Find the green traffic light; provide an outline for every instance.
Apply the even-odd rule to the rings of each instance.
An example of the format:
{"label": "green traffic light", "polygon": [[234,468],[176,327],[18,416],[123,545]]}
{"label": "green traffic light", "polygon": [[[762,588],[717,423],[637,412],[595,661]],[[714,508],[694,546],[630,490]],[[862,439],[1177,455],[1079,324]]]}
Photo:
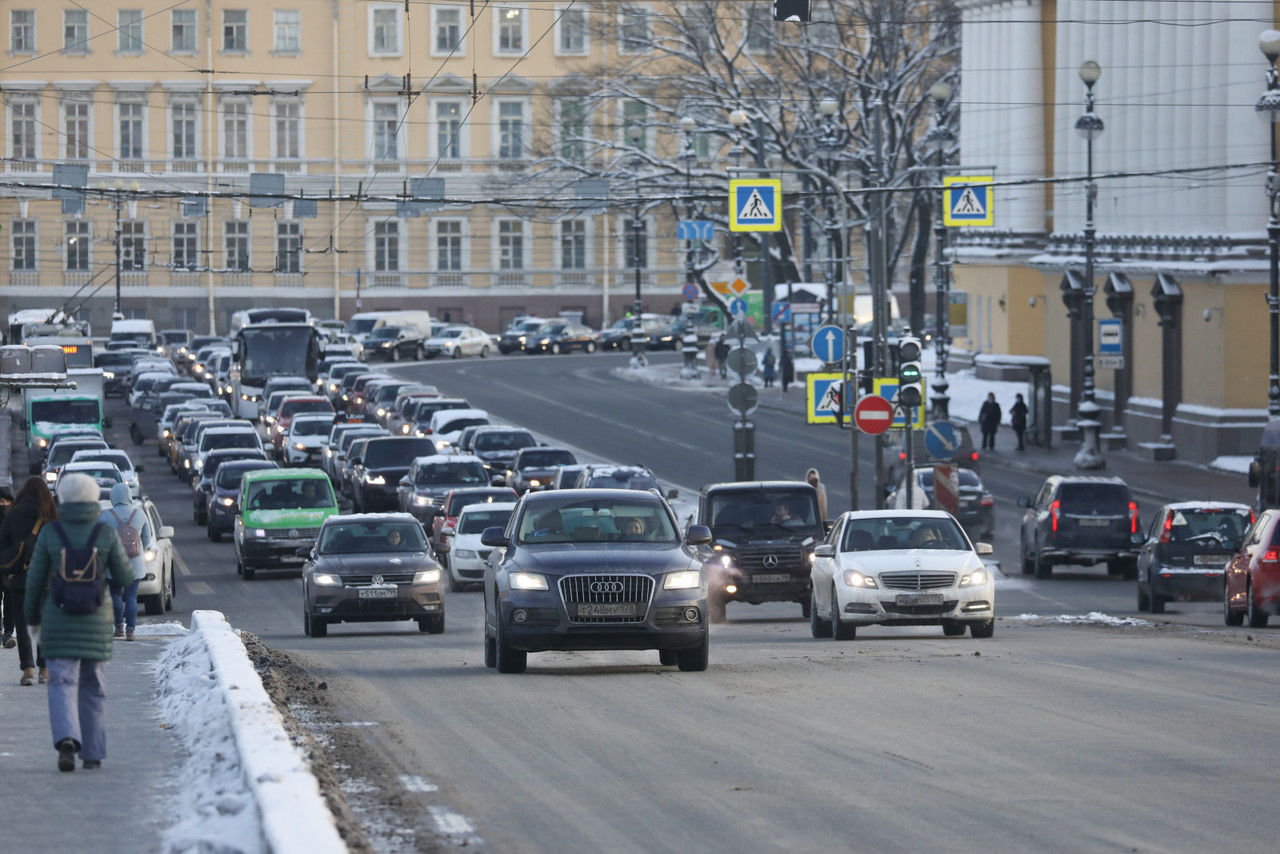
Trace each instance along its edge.
{"label": "green traffic light", "polygon": [[921,382],[921,374],[920,365],[913,363],[901,365],[899,375],[900,383],[904,384]]}

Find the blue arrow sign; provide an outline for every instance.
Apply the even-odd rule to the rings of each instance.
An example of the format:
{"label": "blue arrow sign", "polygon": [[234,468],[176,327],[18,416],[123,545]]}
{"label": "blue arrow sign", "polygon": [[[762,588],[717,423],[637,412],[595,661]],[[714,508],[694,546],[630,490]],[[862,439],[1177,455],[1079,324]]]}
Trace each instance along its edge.
{"label": "blue arrow sign", "polygon": [[714,222],[706,220],[677,221],[677,239],[682,240],[710,241],[714,239]]}
{"label": "blue arrow sign", "polygon": [[729,306],[730,313],[735,316],[745,317],[748,313],[749,309],[748,303],[745,299],[738,297],[730,301]]}
{"label": "blue arrow sign", "polygon": [[926,450],[932,457],[940,459],[952,459],[960,449],[960,435],[955,425],[948,421],[934,421],[926,428],[924,437]]}
{"label": "blue arrow sign", "polygon": [[845,351],[845,332],[841,327],[833,325],[823,325],[814,332],[810,344],[814,357],[827,364],[832,364],[841,360]]}

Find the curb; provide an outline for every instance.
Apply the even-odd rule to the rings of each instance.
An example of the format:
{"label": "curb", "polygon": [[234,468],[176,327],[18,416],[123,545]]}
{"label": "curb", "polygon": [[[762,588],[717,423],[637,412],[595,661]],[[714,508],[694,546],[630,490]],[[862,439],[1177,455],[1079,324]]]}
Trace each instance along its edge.
{"label": "curb", "polygon": [[277,709],[267,693],[241,641],[220,611],[198,610],[191,615],[192,630],[200,635],[209,653],[218,690],[222,696],[246,781],[260,813],[263,842],[273,854],[323,854],[347,851],[307,760],[290,740]]}

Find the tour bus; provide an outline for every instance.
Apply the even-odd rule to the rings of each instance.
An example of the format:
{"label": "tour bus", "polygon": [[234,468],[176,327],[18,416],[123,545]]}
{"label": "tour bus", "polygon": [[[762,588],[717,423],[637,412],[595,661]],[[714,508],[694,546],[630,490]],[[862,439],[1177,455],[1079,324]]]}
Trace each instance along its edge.
{"label": "tour bus", "polygon": [[279,308],[255,308],[236,312],[232,314],[230,322],[230,331],[233,335],[242,328],[251,325],[269,323],[312,324],[312,318],[310,313],[307,309],[288,307]]}
{"label": "tour bus", "polygon": [[233,359],[229,379],[231,387],[231,406],[237,417],[251,419],[258,418],[263,389],[268,379],[276,375],[299,376],[314,381],[317,375],[321,338],[318,330],[308,322],[278,322],[270,320],[241,326],[233,335]]}

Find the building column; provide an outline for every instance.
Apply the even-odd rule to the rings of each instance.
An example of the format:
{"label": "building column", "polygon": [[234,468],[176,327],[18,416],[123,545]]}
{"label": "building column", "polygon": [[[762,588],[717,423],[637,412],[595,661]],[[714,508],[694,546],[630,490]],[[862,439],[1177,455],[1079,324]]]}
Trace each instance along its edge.
{"label": "building column", "polygon": [[1161,433],[1165,443],[1173,443],[1173,419],[1182,400],[1181,325],[1183,295],[1177,280],[1166,274],[1157,274],[1151,293],[1161,329],[1162,387]]}
{"label": "building column", "polygon": [[[1113,372],[1113,400],[1112,443],[1117,443],[1116,434],[1124,434],[1124,412],[1132,392],[1136,353],[1133,346],[1133,315],[1134,295],[1132,285],[1126,275],[1112,272],[1107,278],[1104,288],[1106,304],[1113,317],[1121,321],[1124,367]],[[1123,439],[1119,439],[1118,444],[1123,448]]]}
{"label": "building column", "polygon": [[1067,270],[1060,284],[1063,304],[1066,308],[1069,321],[1069,359],[1070,379],[1069,418],[1074,419],[1081,398],[1083,385],[1083,304],[1085,283],[1081,273],[1073,270]]}

